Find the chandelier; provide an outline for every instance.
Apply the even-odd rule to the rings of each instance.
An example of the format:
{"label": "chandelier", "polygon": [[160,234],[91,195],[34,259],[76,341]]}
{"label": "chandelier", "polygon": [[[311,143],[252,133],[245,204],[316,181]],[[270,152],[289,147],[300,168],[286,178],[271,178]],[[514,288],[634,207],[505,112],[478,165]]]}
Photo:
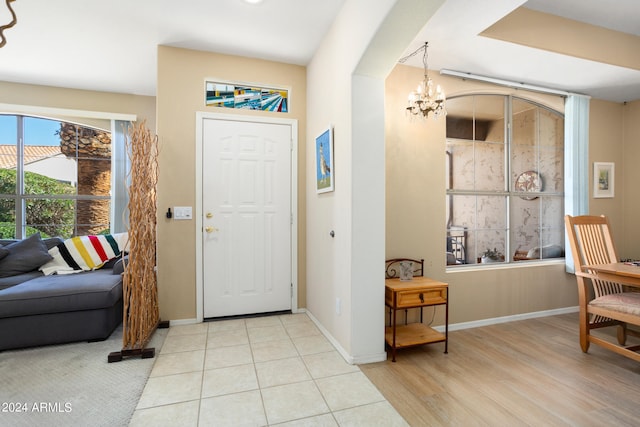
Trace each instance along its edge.
{"label": "chandelier", "polygon": [[12,16],[12,21],[5,25],[0,25],[0,47],[3,47],[6,43],[6,39],[4,35],[4,31],[14,26],[17,22],[17,18],[15,13],[13,9],[10,4],[10,3],[16,1],[14,0],[5,0],[6,6]]}
{"label": "chandelier", "polygon": [[425,44],[407,56],[400,59],[399,62],[404,63],[410,58],[423,51],[424,79],[419,84],[416,90],[411,92],[408,97],[408,105],[405,110],[412,115],[420,115],[426,119],[431,111],[436,118],[441,114],[446,115],[445,102],[445,95],[439,84],[434,88],[434,84],[428,75],[428,65],[427,63],[428,55],[427,51],[429,42],[425,42]]}

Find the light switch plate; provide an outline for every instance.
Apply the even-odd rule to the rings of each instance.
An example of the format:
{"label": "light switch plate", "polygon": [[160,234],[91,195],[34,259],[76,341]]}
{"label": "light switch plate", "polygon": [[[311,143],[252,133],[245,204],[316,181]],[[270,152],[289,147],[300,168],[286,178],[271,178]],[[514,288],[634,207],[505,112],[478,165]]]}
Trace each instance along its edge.
{"label": "light switch plate", "polygon": [[191,220],[192,218],[192,207],[177,206],[175,207],[174,208],[174,219],[177,220]]}

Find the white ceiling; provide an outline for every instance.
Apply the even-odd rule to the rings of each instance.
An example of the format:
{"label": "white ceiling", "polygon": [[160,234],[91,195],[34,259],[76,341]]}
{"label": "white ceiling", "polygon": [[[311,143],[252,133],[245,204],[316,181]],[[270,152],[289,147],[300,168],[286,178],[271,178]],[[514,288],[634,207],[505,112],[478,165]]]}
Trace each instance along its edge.
{"label": "white ceiling", "polygon": [[[241,0],[191,0],[183,2],[164,0],[17,0],[12,3],[18,17],[18,25],[5,31],[7,43],[0,51],[0,81],[6,81],[147,95],[155,95],[157,54],[157,44],[254,57],[301,65],[308,63],[345,0],[266,0],[260,5],[250,5]],[[407,49],[409,53],[429,40],[429,69],[451,69],[591,95],[597,98],[621,102],[640,99],[640,71],[585,60],[479,36],[478,34],[516,8],[522,6],[640,36],[640,5],[637,0],[447,0]],[[0,3],[0,26],[8,23],[11,18],[4,5]],[[419,56],[409,64],[423,67]]]}
{"label": "white ceiling", "polygon": [[[640,36],[640,3],[635,0],[483,0],[447,0],[407,49],[406,55],[428,40],[429,44],[429,68],[435,70],[446,69],[503,79],[511,81],[589,95],[596,98],[620,102],[640,99],[640,71],[587,60],[480,36],[478,34],[520,6]],[[413,58],[412,65],[422,67],[422,58]]]}

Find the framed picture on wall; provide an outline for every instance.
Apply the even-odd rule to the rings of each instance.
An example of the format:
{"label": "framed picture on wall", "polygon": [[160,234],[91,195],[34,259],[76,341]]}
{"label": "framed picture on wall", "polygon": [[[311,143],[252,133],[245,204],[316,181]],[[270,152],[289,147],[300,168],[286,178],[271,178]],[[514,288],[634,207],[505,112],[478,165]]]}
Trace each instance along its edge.
{"label": "framed picture on wall", "polygon": [[330,126],[315,138],[316,166],[316,183],[317,193],[322,193],[334,191],[334,174],[335,172],[333,154],[333,130],[332,126]]}
{"label": "framed picture on wall", "polygon": [[594,162],[593,195],[594,198],[614,198],[614,163],[610,162]]}

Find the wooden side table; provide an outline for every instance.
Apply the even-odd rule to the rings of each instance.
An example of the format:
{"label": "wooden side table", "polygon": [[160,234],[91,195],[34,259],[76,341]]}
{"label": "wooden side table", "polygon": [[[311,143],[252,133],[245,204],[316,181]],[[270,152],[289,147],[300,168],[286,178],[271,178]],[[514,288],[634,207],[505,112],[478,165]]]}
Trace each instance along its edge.
{"label": "wooden side table", "polygon": [[[386,343],[392,352],[392,361],[395,362],[396,350],[400,348],[415,346],[438,342],[445,342],[444,354],[448,352],[448,284],[424,277],[415,277],[410,281],[401,281],[397,278],[385,280],[385,305],[390,309],[390,325],[386,327],[385,334]],[[443,334],[420,322],[404,325],[397,325],[396,313],[398,309],[420,308],[438,305],[445,305],[445,333]]]}

